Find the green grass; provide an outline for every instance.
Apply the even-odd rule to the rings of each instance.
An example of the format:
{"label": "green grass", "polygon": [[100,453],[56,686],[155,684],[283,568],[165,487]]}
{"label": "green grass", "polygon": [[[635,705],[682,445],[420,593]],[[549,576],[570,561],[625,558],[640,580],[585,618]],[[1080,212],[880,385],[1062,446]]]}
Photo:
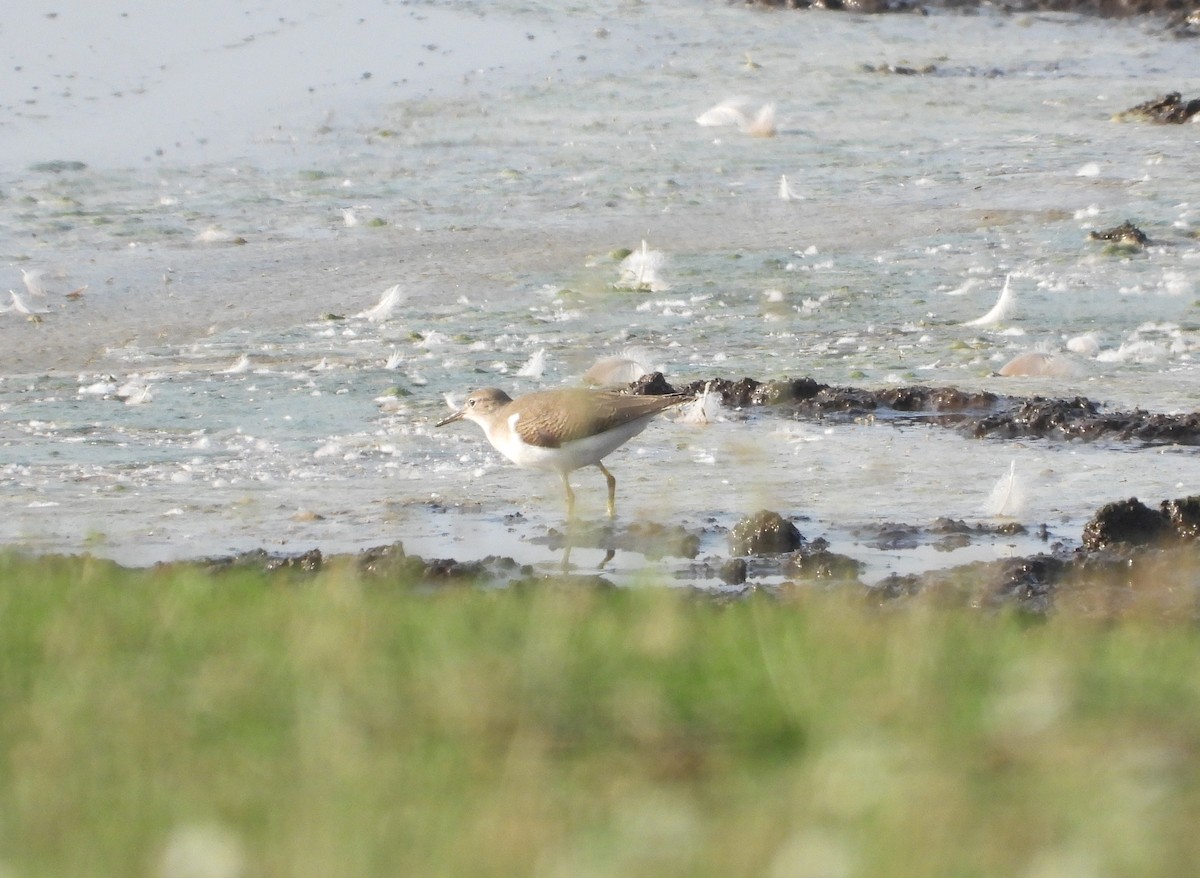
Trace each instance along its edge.
{"label": "green grass", "polygon": [[1194,874],[1200,857],[1200,635],[1186,623],[1140,619],[1103,623],[1062,614],[1041,623],[914,603],[879,611],[847,595],[819,594],[785,602],[759,597],[724,606],[661,587],[614,591],[562,587],[431,591],[361,579],[350,567],[305,578],[121,570],[101,561],[0,557],[0,874],[7,876],[584,876],[1169,876]]}

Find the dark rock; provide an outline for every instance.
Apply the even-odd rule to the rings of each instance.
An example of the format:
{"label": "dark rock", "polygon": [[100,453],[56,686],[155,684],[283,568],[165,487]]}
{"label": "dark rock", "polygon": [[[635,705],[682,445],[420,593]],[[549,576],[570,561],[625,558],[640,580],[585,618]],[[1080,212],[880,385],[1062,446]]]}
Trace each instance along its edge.
{"label": "dark rock", "polygon": [[802,545],[803,537],[795,526],[776,512],[761,510],[753,515],[743,519],[732,529],[730,536],[731,554],[735,556],[781,554],[794,551]]}
{"label": "dark rock", "polygon": [[1085,549],[1096,550],[1122,543],[1138,546],[1154,544],[1163,540],[1173,533],[1168,517],[1164,512],[1148,508],[1134,497],[1127,500],[1104,505],[1084,526],[1082,540]]}

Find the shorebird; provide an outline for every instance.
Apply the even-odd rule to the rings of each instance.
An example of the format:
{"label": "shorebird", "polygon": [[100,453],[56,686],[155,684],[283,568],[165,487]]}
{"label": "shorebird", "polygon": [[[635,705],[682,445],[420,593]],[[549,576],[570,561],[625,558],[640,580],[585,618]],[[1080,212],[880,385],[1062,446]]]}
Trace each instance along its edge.
{"label": "shorebird", "polygon": [[603,458],[643,430],[656,415],[669,408],[687,401],[689,397],[682,394],[643,396],[587,389],[559,389],[530,393],[514,400],[501,389],[487,388],[471,392],[462,408],[437,423],[438,428],[463,418],[481,426],[491,446],[519,467],[559,472],[565,490],[568,519],[573,518],[575,496],[568,479],[570,472],[585,466],[597,466],[605,476],[608,488],[607,516],[615,517],[616,478],[602,463]]}

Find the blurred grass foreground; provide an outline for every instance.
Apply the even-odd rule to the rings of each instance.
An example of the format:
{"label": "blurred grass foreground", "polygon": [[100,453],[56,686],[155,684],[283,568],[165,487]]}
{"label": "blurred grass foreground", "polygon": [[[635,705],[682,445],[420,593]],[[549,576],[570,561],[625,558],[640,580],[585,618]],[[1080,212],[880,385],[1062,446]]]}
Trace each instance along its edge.
{"label": "blurred grass foreground", "polygon": [[913,602],[881,609],[834,591],[721,603],[677,588],[418,588],[366,580],[352,566],[305,576],[246,573],[212,576],[193,569],[129,571],[98,560],[0,556],[0,876],[36,876],[560,876],[1166,876],[1197,874],[1200,852],[1200,642],[1192,619],[1092,619],[1062,611],[1039,621]]}

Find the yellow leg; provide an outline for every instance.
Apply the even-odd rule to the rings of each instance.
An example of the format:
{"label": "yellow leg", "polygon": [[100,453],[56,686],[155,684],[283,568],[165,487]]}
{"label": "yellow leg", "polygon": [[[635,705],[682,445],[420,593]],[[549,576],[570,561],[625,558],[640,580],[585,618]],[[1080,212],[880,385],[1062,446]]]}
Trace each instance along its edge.
{"label": "yellow leg", "polygon": [[616,480],[613,475],[602,463],[598,462],[597,466],[605,476],[608,488],[608,498],[607,509],[609,518],[615,518],[615,502]]}
{"label": "yellow leg", "polygon": [[574,513],[575,495],[569,483],[567,473],[563,472],[561,475],[565,493],[567,505],[567,517],[569,521],[574,518]]}

